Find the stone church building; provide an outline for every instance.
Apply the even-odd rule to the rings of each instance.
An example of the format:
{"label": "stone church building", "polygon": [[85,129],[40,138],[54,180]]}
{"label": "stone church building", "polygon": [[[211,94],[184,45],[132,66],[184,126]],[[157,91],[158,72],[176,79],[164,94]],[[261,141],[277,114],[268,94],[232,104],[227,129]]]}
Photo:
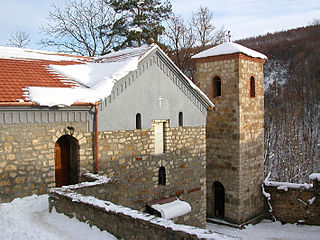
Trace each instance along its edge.
{"label": "stone church building", "polygon": [[191,212],[175,219],[179,223],[205,227],[206,216],[223,219],[239,224],[249,221],[263,213],[263,199],[261,193],[263,173],[263,66],[266,56],[234,43],[225,43],[194,56],[197,68],[196,85],[183,74],[157,45],[153,44],[112,53],[98,58],[90,58],[40,51],[0,47],[0,202],[7,202],[17,197],[47,193],[49,188],[78,183],[85,172],[93,172],[108,176],[117,182],[119,191],[114,191],[115,195],[122,193],[118,204],[145,212],[147,203],[175,196],[191,205]]}

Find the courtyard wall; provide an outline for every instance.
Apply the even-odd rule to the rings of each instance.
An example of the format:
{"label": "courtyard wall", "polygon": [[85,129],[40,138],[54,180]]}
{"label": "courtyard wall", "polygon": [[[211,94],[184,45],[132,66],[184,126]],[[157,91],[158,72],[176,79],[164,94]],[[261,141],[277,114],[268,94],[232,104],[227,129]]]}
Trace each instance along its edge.
{"label": "courtyard wall", "polygon": [[272,207],[272,214],[275,218],[275,219],[284,223],[297,223],[315,225],[320,225],[320,186],[319,181],[315,180],[313,185],[309,184],[292,184],[282,183],[266,182],[264,187],[265,191],[270,194],[270,203]]}

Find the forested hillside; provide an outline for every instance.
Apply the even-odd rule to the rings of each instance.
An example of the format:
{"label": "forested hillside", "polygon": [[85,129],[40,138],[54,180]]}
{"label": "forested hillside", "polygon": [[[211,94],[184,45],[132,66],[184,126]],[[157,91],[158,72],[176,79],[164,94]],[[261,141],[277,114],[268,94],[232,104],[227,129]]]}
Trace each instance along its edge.
{"label": "forested hillside", "polygon": [[320,133],[320,25],[314,25],[242,40],[236,42],[263,53],[268,56],[268,60],[265,65],[265,174],[271,173],[271,178],[278,181],[301,182],[308,181],[308,175],[313,172],[320,171]]}

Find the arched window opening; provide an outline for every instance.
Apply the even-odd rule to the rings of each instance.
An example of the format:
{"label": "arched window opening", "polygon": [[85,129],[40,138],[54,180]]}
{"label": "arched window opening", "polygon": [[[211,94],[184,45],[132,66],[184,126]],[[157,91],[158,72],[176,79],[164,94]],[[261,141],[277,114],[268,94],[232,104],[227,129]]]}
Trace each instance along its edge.
{"label": "arched window opening", "polygon": [[250,80],[250,97],[255,97],[256,93],[255,92],[255,81],[254,77],[251,77]]}
{"label": "arched window opening", "polygon": [[141,129],[141,115],[142,114],[138,113],[136,115],[136,129]]}
{"label": "arched window opening", "polygon": [[213,197],[214,200],[213,205],[214,217],[221,219],[225,218],[224,217],[225,205],[225,190],[223,185],[219,182],[214,182],[212,191],[214,196]]}
{"label": "arched window opening", "polygon": [[160,185],[164,185],[162,186],[166,185],[166,174],[165,167],[161,167],[159,168],[158,179],[158,184]]}
{"label": "arched window opening", "polygon": [[217,76],[213,78],[213,82],[212,87],[213,87],[212,92],[212,97],[220,97],[221,95],[221,78]]}
{"label": "arched window opening", "polygon": [[183,113],[181,112],[179,112],[178,117],[179,126],[183,126]]}

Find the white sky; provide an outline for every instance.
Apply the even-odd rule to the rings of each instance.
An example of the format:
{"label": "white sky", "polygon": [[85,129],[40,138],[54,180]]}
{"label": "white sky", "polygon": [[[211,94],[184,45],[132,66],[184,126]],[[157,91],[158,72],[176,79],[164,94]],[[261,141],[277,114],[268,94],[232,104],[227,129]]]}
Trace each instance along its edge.
{"label": "white sky", "polygon": [[[213,11],[214,17],[214,24],[219,27],[223,25],[226,29],[231,31],[232,39],[235,40],[267,33],[304,26],[316,19],[320,19],[320,0],[171,0],[174,12],[179,15],[187,19],[191,16],[192,12],[197,10],[201,6],[207,6]],[[46,24],[49,10],[52,0],[0,0],[0,45],[6,45],[11,34],[18,30],[27,32],[31,37],[32,43],[29,48],[39,49],[41,47],[35,43],[40,41],[44,36],[39,33],[39,27]],[[66,0],[54,0],[55,3],[63,5]]]}

